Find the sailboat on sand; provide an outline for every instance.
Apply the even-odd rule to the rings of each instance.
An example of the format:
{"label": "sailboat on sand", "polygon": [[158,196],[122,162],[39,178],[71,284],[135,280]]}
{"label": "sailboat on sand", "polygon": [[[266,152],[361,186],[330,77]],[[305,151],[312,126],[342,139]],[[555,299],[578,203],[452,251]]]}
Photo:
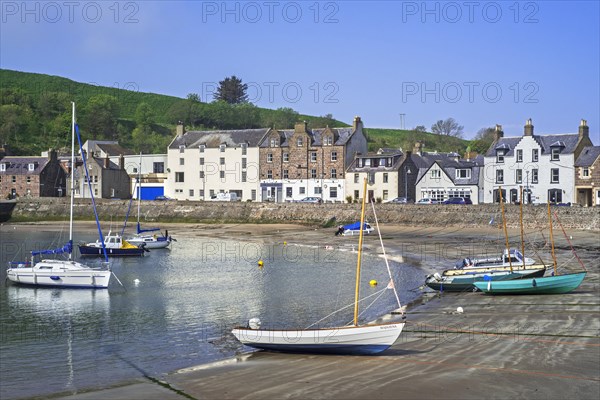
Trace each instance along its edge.
{"label": "sailboat on sand", "polygon": [[[69,235],[69,240],[63,247],[56,249],[36,251],[31,252],[32,256],[31,261],[19,262],[10,262],[7,271],[7,277],[10,281],[21,284],[38,286],[61,287],[96,288],[107,288],[109,283],[112,272],[109,268],[96,268],[74,261],[72,256],[73,246],[73,211],[75,158],[74,153],[74,141],[76,128],[75,119],[75,103],[72,103],[72,141],[71,164],[71,189]],[[60,254],[68,254],[68,260],[52,259],[45,259],[35,262],[34,257],[39,255]],[[109,262],[104,248],[105,262]]]}
{"label": "sailboat on sand", "polygon": [[[358,254],[357,259],[353,325],[349,326],[315,329],[284,330],[260,328],[260,321],[256,318],[250,319],[248,327],[236,327],[232,332],[239,341],[246,345],[260,349],[284,352],[309,353],[354,354],[375,354],[386,350],[397,340],[405,324],[404,322],[397,322],[378,324],[358,325],[358,312],[362,247],[364,233],[361,229],[359,237]],[[361,217],[361,225],[364,224],[365,217],[366,187],[367,183],[365,178],[364,184]],[[394,287],[391,280],[389,286]]]}

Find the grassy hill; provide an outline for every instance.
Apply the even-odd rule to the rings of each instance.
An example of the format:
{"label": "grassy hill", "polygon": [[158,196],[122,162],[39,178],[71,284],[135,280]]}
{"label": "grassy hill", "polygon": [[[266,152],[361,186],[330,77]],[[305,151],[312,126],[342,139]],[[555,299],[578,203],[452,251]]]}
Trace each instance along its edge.
{"label": "grassy hill", "polygon": [[[329,117],[304,115],[288,108],[275,110],[260,108],[250,104],[232,105],[221,103],[204,103],[166,95],[139,92],[133,83],[123,88],[107,87],[78,82],[62,77],[0,69],[0,145],[7,144],[15,155],[36,154],[51,147],[68,147],[70,140],[65,133],[70,131],[70,100],[77,103],[78,122],[86,139],[114,139],[136,151],[153,152],[164,152],[172,137],[177,121],[184,121],[187,129],[227,129],[264,127],[291,128],[296,121],[307,121],[311,127],[339,127],[348,125]],[[469,142],[460,139],[427,133],[401,130],[367,128],[370,151],[383,147],[411,149],[416,141],[424,141],[426,150],[464,152]]]}

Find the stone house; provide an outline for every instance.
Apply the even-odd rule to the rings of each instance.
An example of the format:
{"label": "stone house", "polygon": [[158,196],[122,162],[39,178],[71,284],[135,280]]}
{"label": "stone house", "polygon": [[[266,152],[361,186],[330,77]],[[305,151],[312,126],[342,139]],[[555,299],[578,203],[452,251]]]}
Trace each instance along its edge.
{"label": "stone house", "polygon": [[495,138],[485,155],[484,167],[483,196],[486,203],[498,202],[500,198],[499,193],[501,187],[504,200],[512,202],[522,201],[519,197],[519,188],[524,187],[524,203],[546,203],[548,200],[553,203],[573,203],[575,199],[574,191],[575,183],[575,174],[574,169],[575,161],[586,146],[593,146],[589,136],[589,128],[585,120],[581,120],[578,133],[564,134],[536,135],[530,118],[524,127],[524,133],[522,137],[505,137],[500,125],[496,126]]}
{"label": "stone house", "polygon": [[360,117],[355,117],[352,127],[342,128],[329,128],[309,129],[306,122],[296,124],[293,130],[270,130],[259,144],[260,157],[260,188],[263,201],[272,201],[279,202],[300,200],[305,197],[318,197],[327,202],[344,202],[345,190],[345,171],[352,163],[356,154],[364,154],[367,150],[367,143]]}
{"label": "stone house", "polygon": [[575,163],[575,190],[577,197],[576,202],[584,207],[595,206],[600,206],[600,146],[586,146],[581,152]]}
{"label": "stone house", "polygon": [[0,161],[0,198],[14,197],[61,197],[67,195],[66,186],[66,173],[58,161],[56,150],[50,150],[47,157],[38,157],[34,156],[30,157],[11,156],[3,157]]}
{"label": "stone house", "polygon": [[[86,159],[89,174],[91,189],[95,197],[102,198],[127,199],[131,197],[131,187],[130,178],[125,169],[124,157],[120,156],[119,164],[112,163],[108,157],[101,158],[97,157],[91,157]],[[75,178],[75,197],[82,198],[91,198],[90,191],[82,161],[77,163]]]}

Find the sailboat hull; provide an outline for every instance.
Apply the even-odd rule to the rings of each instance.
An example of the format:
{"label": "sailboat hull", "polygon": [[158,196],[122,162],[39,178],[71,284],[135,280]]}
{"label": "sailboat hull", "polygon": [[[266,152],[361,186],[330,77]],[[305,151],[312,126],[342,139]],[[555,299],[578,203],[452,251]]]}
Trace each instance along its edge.
{"label": "sailboat hull", "polygon": [[171,243],[170,237],[155,237],[148,235],[142,236],[136,236],[125,239],[131,244],[137,246],[145,246],[146,249],[158,249],[167,248]]}
{"label": "sailboat hull", "polygon": [[394,324],[371,325],[356,327],[346,327],[322,329],[292,330],[269,330],[242,328],[236,328],[232,332],[241,343],[252,347],[272,351],[282,352],[332,354],[349,354],[362,355],[375,354],[386,350],[396,341],[404,327],[404,323],[392,323]]}
{"label": "sailboat hull", "polygon": [[[139,256],[143,256],[145,251],[143,248],[139,248],[106,248],[106,252],[109,257],[116,257]],[[81,256],[94,256],[103,257],[104,253],[102,247],[95,246],[91,245],[78,245]]]}
{"label": "sailboat hull", "polygon": [[579,287],[586,275],[585,272],[571,274],[559,275],[530,279],[523,279],[511,281],[489,282],[476,282],[474,284],[478,289],[487,294],[560,294],[567,293]]}
{"label": "sailboat hull", "polygon": [[508,271],[495,271],[487,273],[470,274],[466,274],[454,276],[442,276],[441,280],[437,279],[433,276],[428,277],[426,281],[427,286],[434,290],[450,292],[456,292],[469,291],[476,288],[475,283],[482,282],[486,279],[493,281],[503,281],[520,280],[527,278],[542,277],[545,272],[545,267],[537,270],[515,270],[512,274]]}
{"label": "sailboat hull", "polygon": [[18,284],[26,285],[71,288],[107,288],[109,284],[111,274],[111,270],[94,269],[73,261],[43,260],[32,267],[25,263],[12,265],[7,270],[7,278],[11,281]]}

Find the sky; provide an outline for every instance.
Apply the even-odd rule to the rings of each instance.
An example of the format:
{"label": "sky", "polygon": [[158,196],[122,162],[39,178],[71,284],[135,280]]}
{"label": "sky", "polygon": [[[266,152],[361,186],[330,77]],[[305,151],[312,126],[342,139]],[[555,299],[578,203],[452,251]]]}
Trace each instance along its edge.
{"label": "sky", "polygon": [[62,76],[81,82],[184,97],[189,93],[198,93],[203,101],[211,101],[217,82],[234,74],[248,84],[249,100],[257,106],[271,108],[290,107],[305,115],[331,115],[347,124],[360,115],[366,127],[411,129],[420,124],[428,128],[438,120],[452,117],[464,126],[465,138],[472,138],[479,129],[501,123],[506,136],[521,136],[526,119],[532,118],[536,134],[576,133],[581,119],[587,119],[593,143],[600,146],[600,1],[456,1],[452,2],[422,1],[250,1],[246,2],[200,1],[30,1],[0,1],[0,68]]}

